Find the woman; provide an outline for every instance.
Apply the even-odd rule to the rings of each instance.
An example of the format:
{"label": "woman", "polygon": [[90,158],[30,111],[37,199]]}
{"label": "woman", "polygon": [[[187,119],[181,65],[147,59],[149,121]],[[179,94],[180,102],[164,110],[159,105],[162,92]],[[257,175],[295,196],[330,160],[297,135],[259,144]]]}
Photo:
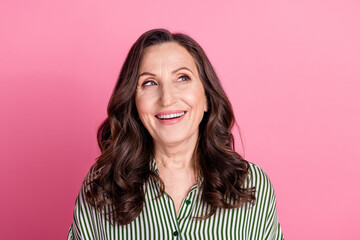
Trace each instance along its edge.
{"label": "woman", "polygon": [[131,48],[122,69],[108,106],[108,118],[103,122],[98,131],[98,142],[102,153],[84,181],[75,205],[74,219],[68,235],[69,239],[284,239],[277,219],[275,195],[271,184],[265,173],[257,166],[244,160],[234,149],[234,142],[231,130],[235,121],[231,105],[221,85],[213,68],[201,47],[186,34],[173,34],[163,29],[154,29],[143,34]]}

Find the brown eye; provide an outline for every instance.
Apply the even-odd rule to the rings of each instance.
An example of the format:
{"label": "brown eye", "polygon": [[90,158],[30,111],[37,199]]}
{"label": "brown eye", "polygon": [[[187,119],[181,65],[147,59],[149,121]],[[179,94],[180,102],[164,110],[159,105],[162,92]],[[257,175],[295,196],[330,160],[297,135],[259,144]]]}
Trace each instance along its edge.
{"label": "brown eye", "polygon": [[178,81],[183,82],[181,81],[186,81],[190,80],[189,76],[185,75],[183,75],[179,77],[178,80]]}
{"label": "brown eye", "polygon": [[150,80],[146,81],[143,81],[145,82],[141,85],[143,86],[147,86],[156,85],[156,83],[154,81]]}

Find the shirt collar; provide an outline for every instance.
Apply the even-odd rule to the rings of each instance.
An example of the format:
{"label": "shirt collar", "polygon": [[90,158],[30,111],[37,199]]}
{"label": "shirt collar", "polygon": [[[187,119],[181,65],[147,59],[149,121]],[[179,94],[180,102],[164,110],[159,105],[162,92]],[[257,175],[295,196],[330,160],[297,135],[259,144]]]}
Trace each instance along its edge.
{"label": "shirt collar", "polygon": [[159,175],[159,170],[158,169],[154,158],[152,158],[152,160],[150,162],[150,170],[154,172]]}

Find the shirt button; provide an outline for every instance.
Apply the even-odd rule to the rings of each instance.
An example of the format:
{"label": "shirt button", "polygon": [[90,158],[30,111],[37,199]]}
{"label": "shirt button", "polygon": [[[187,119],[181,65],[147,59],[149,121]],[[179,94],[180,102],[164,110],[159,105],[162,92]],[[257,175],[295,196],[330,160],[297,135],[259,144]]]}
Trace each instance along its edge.
{"label": "shirt button", "polygon": [[191,201],[190,200],[186,200],[185,204],[186,203],[188,205],[190,205]]}
{"label": "shirt button", "polygon": [[178,231],[174,231],[173,234],[173,236],[177,237],[178,235]]}

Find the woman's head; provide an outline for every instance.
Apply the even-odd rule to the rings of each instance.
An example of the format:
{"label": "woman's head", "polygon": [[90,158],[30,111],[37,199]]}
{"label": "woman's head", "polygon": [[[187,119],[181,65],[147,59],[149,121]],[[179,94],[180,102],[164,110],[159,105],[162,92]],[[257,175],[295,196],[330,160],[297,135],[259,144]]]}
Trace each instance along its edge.
{"label": "woman's head", "polygon": [[[153,63],[159,58],[148,58],[149,54],[158,54],[166,48],[168,52],[180,50],[188,61],[184,64],[193,70],[193,77],[200,81],[204,90],[206,109],[205,117],[200,116],[202,121],[200,132],[208,131],[207,137],[214,137],[214,122],[221,121],[225,128],[231,129],[234,123],[234,119],[230,103],[227,98],[224,92],[213,68],[205,53],[198,43],[190,37],[184,34],[172,33],[164,29],[156,29],[143,33],[131,48],[123,66],[111,99],[108,110],[109,116],[113,115],[118,120],[123,119],[132,122],[131,125],[138,125],[137,130],[148,138],[150,136],[144,131],[143,124],[152,134],[150,126],[155,124],[154,119],[144,118],[145,115],[139,114],[139,110],[143,105],[136,104],[136,100],[145,99],[141,86],[139,87],[139,82],[143,83],[147,76],[141,74],[149,71],[149,62]],[[163,111],[158,111],[154,114],[169,110],[186,110],[181,106],[178,108],[163,106]],[[198,116],[193,122],[199,125]],[[179,73],[190,73],[185,70]],[[129,123],[121,122],[123,126]],[[231,144],[230,142],[226,141],[226,145]],[[137,101],[141,103],[149,101]],[[202,96],[198,98],[202,101]],[[152,138],[156,135],[151,134]],[[123,106],[118,109],[117,106]],[[145,96],[149,97],[149,93]],[[177,76],[176,73],[173,77]]]}
{"label": "woman's head", "polygon": [[207,111],[207,100],[205,94],[204,88],[200,79],[194,59],[185,48],[174,42],[167,42],[147,47],[144,52],[140,67],[137,88],[135,96],[136,107],[141,121],[152,137],[154,142],[155,147],[164,146],[172,146],[185,143],[189,146],[196,145],[198,138],[198,128],[205,111]]}

